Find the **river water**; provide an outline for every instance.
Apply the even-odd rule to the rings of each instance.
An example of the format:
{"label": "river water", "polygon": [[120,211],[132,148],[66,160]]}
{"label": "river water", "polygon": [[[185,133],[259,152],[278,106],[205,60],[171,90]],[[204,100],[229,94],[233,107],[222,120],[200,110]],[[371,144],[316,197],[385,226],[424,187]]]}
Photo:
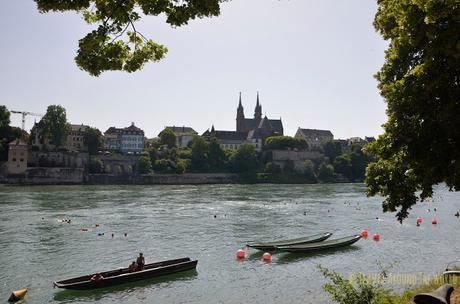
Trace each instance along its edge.
{"label": "river water", "polygon": [[[377,263],[394,266],[390,271],[403,282],[415,283],[443,269],[448,261],[460,259],[460,220],[453,215],[460,207],[460,194],[438,187],[434,200],[415,207],[403,225],[396,222],[394,215],[381,213],[380,198],[368,198],[363,194],[364,186],[360,184],[334,184],[330,185],[217,185],[195,186],[50,186],[20,187],[0,186],[0,301],[7,298],[13,289],[29,288],[25,303],[329,303],[328,297],[320,287],[326,282],[315,266],[320,264],[348,276],[352,272],[375,273],[379,270]],[[52,281],[127,266],[134,259],[139,251],[143,251],[147,262],[186,256],[199,260],[197,271],[94,291],[64,291],[52,288]],[[365,238],[347,249],[309,255],[301,254],[275,253],[271,263],[265,264],[256,250],[247,250],[248,256],[243,262],[235,260],[235,251],[244,246],[246,241],[290,238],[328,231],[333,232],[335,238],[359,233],[364,228],[381,236],[380,242]],[[389,285],[398,291],[404,286],[397,279]],[[415,226],[415,219],[418,215],[425,220],[420,228]],[[64,218],[72,219],[70,224],[60,222]],[[438,221],[438,225],[430,225],[434,216]]]}

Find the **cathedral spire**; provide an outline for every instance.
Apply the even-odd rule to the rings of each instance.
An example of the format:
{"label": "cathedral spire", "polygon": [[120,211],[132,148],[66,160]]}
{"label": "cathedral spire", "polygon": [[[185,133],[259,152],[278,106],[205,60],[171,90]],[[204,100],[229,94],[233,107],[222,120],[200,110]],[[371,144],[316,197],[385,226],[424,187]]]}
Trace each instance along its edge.
{"label": "cathedral spire", "polygon": [[242,105],[242,102],[241,93],[240,91],[239,98],[239,104],[237,109],[236,124],[236,131],[243,131],[244,125],[245,116],[244,115],[244,109]]}
{"label": "cathedral spire", "polygon": [[259,93],[257,90],[256,108],[255,106],[254,118],[256,122],[257,126],[259,124],[262,118],[262,108],[260,104],[259,97]]}
{"label": "cathedral spire", "polygon": [[243,108],[242,103],[241,91],[240,93],[239,91],[239,102],[238,109]]}

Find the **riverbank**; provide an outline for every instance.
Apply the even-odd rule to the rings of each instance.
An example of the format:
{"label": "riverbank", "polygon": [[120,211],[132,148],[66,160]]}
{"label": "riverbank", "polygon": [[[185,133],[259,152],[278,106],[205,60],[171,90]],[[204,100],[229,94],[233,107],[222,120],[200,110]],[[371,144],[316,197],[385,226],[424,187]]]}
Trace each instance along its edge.
{"label": "riverbank", "polygon": [[[212,184],[262,184],[266,183],[275,184],[314,184],[319,182],[317,180],[300,173],[262,173],[250,172],[237,174],[235,173],[194,173],[172,174],[89,174],[82,168],[57,168],[36,167],[30,168],[23,174],[0,176],[0,184],[23,185],[83,185],[87,184],[94,185],[181,185]],[[339,178],[337,178],[327,183],[343,183],[350,181]]]}

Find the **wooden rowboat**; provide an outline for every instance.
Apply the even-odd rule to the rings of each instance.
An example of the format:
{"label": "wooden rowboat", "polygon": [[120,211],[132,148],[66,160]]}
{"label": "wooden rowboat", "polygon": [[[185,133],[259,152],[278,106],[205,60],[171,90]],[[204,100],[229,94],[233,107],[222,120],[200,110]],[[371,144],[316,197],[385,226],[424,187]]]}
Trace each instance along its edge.
{"label": "wooden rowboat", "polygon": [[247,246],[253,248],[261,250],[270,251],[274,250],[280,246],[286,246],[302,244],[306,244],[324,241],[332,235],[332,233],[320,233],[317,234],[300,238],[284,240],[275,241],[260,243],[255,243],[247,244]]}
{"label": "wooden rowboat", "polygon": [[96,281],[91,281],[92,274],[54,282],[54,286],[60,288],[79,290],[84,290],[108,287],[129,282],[137,281],[152,278],[189,270],[195,269],[198,261],[196,260],[191,261],[189,257],[185,258],[163,261],[144,265],[143,270],[137,271],[131,271],[127,268],[123,268],[104,272],[99,272],[104,278]]}
{"label": "wooden rowboat", "polygon": [[329,249],[341,247],[348,246],[358,241],[362,237],[358,235],[354,235],[352,236],[346,237],[338,239],[334,239],[322,242],[317,243],[305,244],[286,246],[276,246],[276,248],[283,251],[294,252],[309,252]]}

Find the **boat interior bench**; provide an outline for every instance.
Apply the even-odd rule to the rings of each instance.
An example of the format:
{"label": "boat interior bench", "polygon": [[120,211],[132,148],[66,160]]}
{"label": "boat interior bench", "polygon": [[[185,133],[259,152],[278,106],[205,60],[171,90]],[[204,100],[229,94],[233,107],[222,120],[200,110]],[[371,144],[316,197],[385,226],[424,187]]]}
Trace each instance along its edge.
{"label": "boat interior bench", "polygon": [[451,294],[454,290],[453,286],[449,284],[445,284],[440,287],[434,291],[429,293],[422,293],[415,295],[414,300],[415,304],[450,304],[450,296]]}

